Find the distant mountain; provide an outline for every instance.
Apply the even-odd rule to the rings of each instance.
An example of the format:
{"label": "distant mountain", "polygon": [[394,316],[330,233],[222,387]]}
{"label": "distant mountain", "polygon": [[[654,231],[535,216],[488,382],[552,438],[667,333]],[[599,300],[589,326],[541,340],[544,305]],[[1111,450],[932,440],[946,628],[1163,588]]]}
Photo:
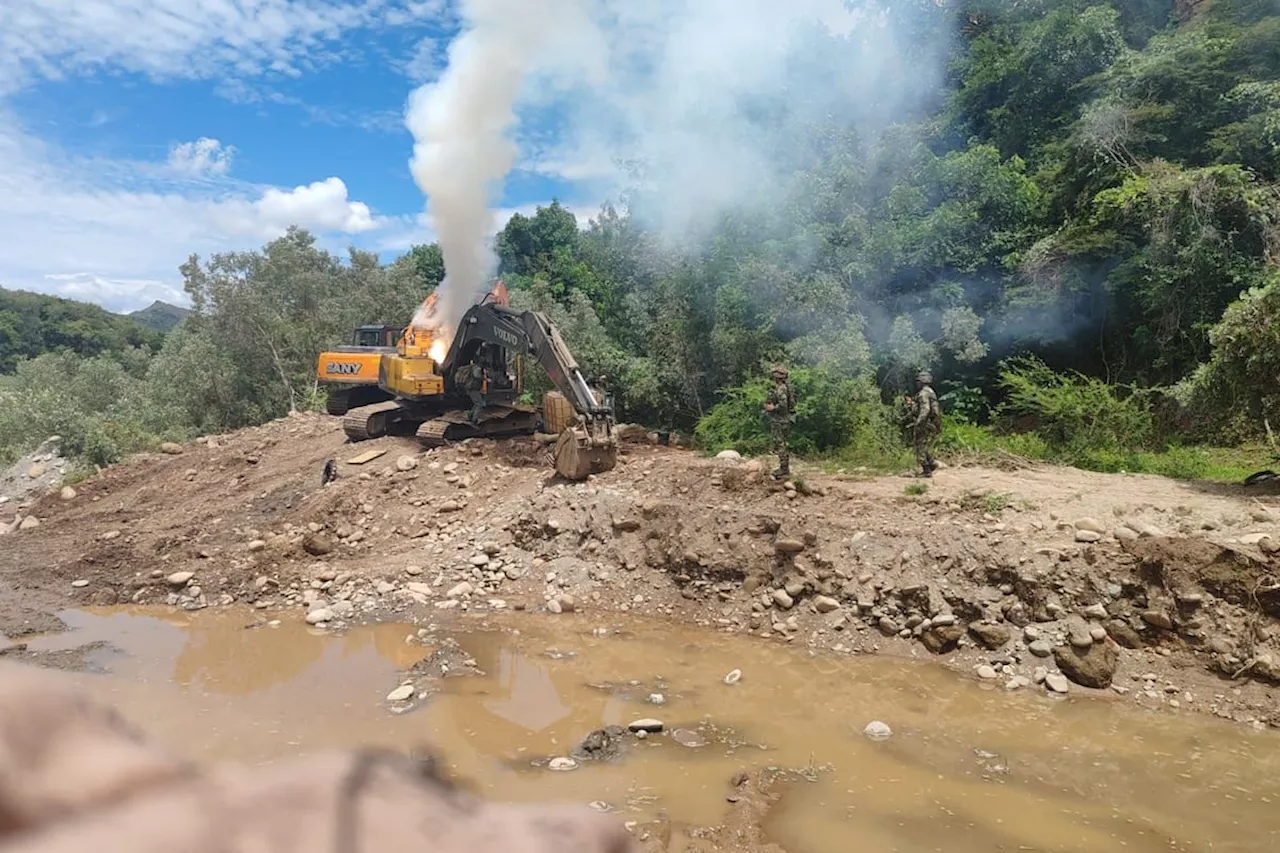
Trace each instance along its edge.
{"label": "distant mountain", "polygon": [[189,309],[182,308],[162,301],[156,300],[146,308],[124,315],[142,326],[165,333],[170,331],[189,313]]}

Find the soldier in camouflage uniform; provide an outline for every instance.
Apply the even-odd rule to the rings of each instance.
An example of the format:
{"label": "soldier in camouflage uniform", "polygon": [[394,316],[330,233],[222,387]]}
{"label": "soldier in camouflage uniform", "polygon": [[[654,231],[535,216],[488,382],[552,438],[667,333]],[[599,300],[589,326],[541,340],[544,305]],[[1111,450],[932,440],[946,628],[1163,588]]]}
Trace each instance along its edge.
{"label": "soldier in camouflage uniform", "polygon": [[920,476],[931,477],[937,466],[932,454],[932,447],[941,431],[941,413],[940,406],[936,393],[932,387],[932,377],[929,371],[925,370],[916,375],[918,391],[915,401],[916,413],[912,427],[913,445],[921,472]]}
{"label": "soldier in camouflage uniform", "polygon": [[479,422],[480,415],[485,407],[484,392],[487,376],[487,372],[480,360],[483,350],[483,345],[470,364],[460,366],[455,374],[455,381],[459,383],[466,392],[472,403],[472,407],[468,416],[470,421],[474,424]]}
{"label": "soldier in camouflage uniform", "polygon": [[770,423],[773,447],[773,452],[779,457],[779,468],[773,472],[774,479],[783,479],[789,476],[789,450],[788,443],[790,430],[795,419],[796,397],[795,392],[788,380],[789,374],[787,368],[781,365],[775,365],[771,372],[774,384],[768,392],[764,408]]}

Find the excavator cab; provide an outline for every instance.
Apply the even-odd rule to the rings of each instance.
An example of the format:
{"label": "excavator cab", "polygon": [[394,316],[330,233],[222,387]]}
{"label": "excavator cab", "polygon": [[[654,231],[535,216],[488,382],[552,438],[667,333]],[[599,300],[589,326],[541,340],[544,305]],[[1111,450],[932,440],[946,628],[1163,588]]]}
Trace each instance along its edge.
{"label": "excavator cab", "polygon": [[366,325],[356,328],[353,345],[362,348],[394,348],[401,333],[401,327],[390,325]]}
{"label": "excavator cab", "polygon": [[383,324],[358,326],[352,336],[353,344],[338,346],[320,353],[317,358],[317,379],[327,386],[326,412],[336,416],[345,415],[350,409],[388,400],[392,396],[377,386],[382,356],[393,351],[401,330],[399,326]]}

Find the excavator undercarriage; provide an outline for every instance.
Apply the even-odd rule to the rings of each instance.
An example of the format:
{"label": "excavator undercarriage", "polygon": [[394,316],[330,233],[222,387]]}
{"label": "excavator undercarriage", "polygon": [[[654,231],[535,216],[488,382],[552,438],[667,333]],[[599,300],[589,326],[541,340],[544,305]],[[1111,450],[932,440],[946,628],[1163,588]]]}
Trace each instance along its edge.
{"label": "excavator undercarriage", "polygon": [[471,421],[468,411],[454,410],[434,412],[393,400],[352,410],[343,418],[343,429],[350,441],[357,442],[388,435],[415,436],[426,446],[431,447],[472,438],[497,438],[534,434],[539,417],[538,409],[532,407],[495,405],[484,407],[475,423]]}

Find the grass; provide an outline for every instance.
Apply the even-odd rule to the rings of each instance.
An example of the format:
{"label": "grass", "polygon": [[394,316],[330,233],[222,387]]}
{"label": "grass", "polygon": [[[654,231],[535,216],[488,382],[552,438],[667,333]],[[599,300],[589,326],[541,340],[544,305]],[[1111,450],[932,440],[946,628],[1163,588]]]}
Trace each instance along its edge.
{"label": "grass", "polygon": [[[990,491],[981,492],[975,491],[969,491],[962,495],[958,502],[961,508],[965,510],[980,511],[994,515],[1014,504],[1014,496],[1010,494]],[[1026,506],[1027,502],[1023,500],[1018,503]]]}
{"label": "grass", "polygon": [[919,496],[925,494],[928,490],[928,485],[924,483],[913,483],[908,485],[904,489],[904,494],[910,496]]}
{"label": "grass", "polygon": [[988,427],[966,423],[948,422],[939,441],[939,454],[956,464],[998,465],[1011,457],[1059,464],[1108,473],[1137,473],[1158,475],[1174,479],[1237,483],[1256,471],[1277,465],[1276,453],[1266,445],[1256,444],[1232,448],[1192,446],[1170,447],[1163,450],[1129,450],[1118,448],[1086,448],[1054,451],[1035,433],[999,435]]}
{"label": "grass", "polygon": [[[1032,433],[1000,435],[988,427],[948,420],[937,445],[937,455],[951,466],[976,465],[990,467],[1005,467],[1011,461],[1022,460],[1069,466],[1108,473],[1152,474],[1179,480],[1196,480],[1237,484],[1256,471],[1280,467],[1276,452],[1260,443],[1231,448],[1193,446],[1168,448],[1162,451],[1109,449],[1083,449],[1069,453],[1055,452],[1038,436]],[[823,473],[872,477],[915,469],[913,452],[905,448],[862,448],[848,447],[832,453],[804,458],[806,465]],[[1006,507],[1006,503],[992,511]]]}

